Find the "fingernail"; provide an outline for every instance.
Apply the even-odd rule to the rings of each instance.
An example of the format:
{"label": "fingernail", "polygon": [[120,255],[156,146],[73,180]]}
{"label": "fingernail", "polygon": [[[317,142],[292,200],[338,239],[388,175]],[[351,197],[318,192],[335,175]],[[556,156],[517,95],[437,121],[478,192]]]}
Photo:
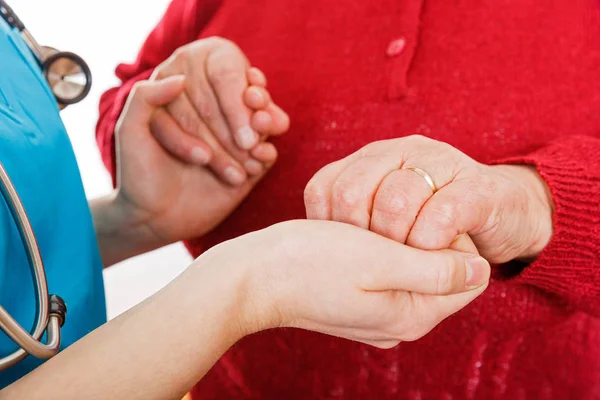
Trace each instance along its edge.
{"label": "fingernail", "polygon": [[244,166],[247,172],[251,175],[258,175],[263,172],[263,164],[256,160],[252,159],[250,159],[244,163]]}
{"label": "fingernail", "polygon": [[250,126],[246,126],[238,130],[237,137],[238,145],[243,149],[249,150],[256,145],[258,141],[258,137],[257,133],[252,130]]}
{"label": "fingernail", "polygon": [[193,162],[198,164],[203,165],[207,164],[210,160],[209,154],[202,148],[200,147],[196,147],[191,150],[190,156]]}
{"label": "fingernail", "polygon": [[262,94],[258,90],[254,89],[250,89],[249,92],[250,97],[252,98],[252,102],[256,104],[262,104],[264,101]]}
{"label": "fingernail", "polygon": [[224,171],[224,175],[228,182],[234,185],[238,185],[242,184],[245,180],[245,175],[236,168],[231,166],[227,167]]}
{"label": "fingernail", "polygon": [[490,270],[490,266],[488,262],[484,259],[479,257],[466,258],[466,280],[465,284],[468,289],[473,289],[481,286],[487,282],[489,275]]}

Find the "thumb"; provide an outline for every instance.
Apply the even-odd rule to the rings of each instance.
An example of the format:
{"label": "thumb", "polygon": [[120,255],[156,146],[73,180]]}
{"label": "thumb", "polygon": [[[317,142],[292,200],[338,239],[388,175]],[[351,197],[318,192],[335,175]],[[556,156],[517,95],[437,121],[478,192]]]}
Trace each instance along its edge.
{"label": "thumb", "polygon": [[176,75],[157,81],[140,81],[135,84],[129,96],[122,114],[123,119],[122,124],[129,122],[136,123],[149,123],[155,108],[165,105],[172,101],[181,94],[185,86],[185,76],[181,75]]}
{"label": "thumb", "polygon": [[473,241],[469,235],[465,233],[465,234],[458,235],[450,245],[449,248],[452,250],[479,255],[478,250]]}

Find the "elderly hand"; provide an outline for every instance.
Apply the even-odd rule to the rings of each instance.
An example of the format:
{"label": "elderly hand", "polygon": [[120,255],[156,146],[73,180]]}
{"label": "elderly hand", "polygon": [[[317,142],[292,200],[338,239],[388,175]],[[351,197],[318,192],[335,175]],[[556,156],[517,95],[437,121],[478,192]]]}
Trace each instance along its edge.
{"label": "elderly hand", "polygon": [[[420,136],[409,137],[372,143],[346,158],[325,167],[315,175],[306,187],[305,200],[308,219],[327,219],[349,223],[372,231],[413,247],[424,249],[446,249],[461,234],[469,234],[481,255],[493,263],[501,263],[516,259],[530,260],[536,257],[549,242],[552,235],[552,200],[546,185],[533,167],[505,165],[488,166],[477,162],[450,145]],[[436,192],[422,175],[422,170],[432,178]],[[418,167],[417,171],[403,168]]]}
{"label": "elderly hand", "polygon": [[231,42],[220,38],[208,38],[191,43],[180,48],[168,59],[156,68],[151,80],[160,80],[171,76],[182,75],[186,76],[186,89],[163,109],[156,110],[150,122],[153,133],[159,143],[173,155],[184,162],[199,166],[208,165],[215,175],[231,185],[242,185],[249,175],[259,175],[276,160],[276,152],[273,145],[261,141],[271,135],[279,135],[287,131],[289,124],[289,117],[273,103],[266,88],[266,78],[258,68],[250,68],[249,62],[239,48]]}
{"label": "elderly hand", "polygon": [[203,268],[214,266],[216,275],[238,270],[235,275],[246,283],[235,293],[244,311],[237,320],[243,335],[265,329],[286,326],[307,329],[358,341],[382,348],[394,347],[399,341],[413,341],[425,335],[444,319],[461,309],[483,292],[489,283],[490,265],[480,256],[453,250],[427,251],[414,249],[365,230],[348,225],[327,221],[304,221],[285,222],[241,237],[214,247],[195,262]]}
{"label": "elderly hand", "polygon": [[[156,139],[151,131],[149,122],[164,105],[171,103],[182,94],[186,86],[186,77],[175,76],[158,81],[141,81],[136,84],[129,97],[116,129],[117,187],[117,194],[114,201],[117,217],[114,226],[121,226],[120,230],[131,231],[139,245],[137,253],[150,250],[177,241],[199,237],[214,228],[235,209],[267,171],[267,167],[238,186],[232,186],[216,176],[209,170],[174,158]],[[173,123],[172,134],[181,136],[185,134]]]}

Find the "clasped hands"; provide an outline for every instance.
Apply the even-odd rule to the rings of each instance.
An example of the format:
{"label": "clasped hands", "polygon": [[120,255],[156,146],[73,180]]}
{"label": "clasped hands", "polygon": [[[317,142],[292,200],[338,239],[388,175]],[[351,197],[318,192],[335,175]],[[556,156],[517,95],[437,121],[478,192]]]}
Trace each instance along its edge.
{"label": "clasped hands", "polygon": [[[243,291],[234,295],[244,299],[236,313],[240,336],[271,327],[290,326],[314,330],[383,347],[422,337],[448,316],[460,310],[486,289],[490,274],[489,262],[501,263],[518,258],[530,261],[546,247],[552,234],[552,202],[547,187],[532,166],[482,165],[449,145],[420,136],[371,143],[355,153],[320,170],[306,186],[305,201],[308,220],[284,222],[215,247],[196,260],[195,267],[214,268],[243,280]],[[131,95],[117,129],[119,199],[144,233],[159,245],[203,235],[225,218],[251,190],[277,157],[275,147],[264,139],[287,131],[288,117],[269,99],[264,76],[249,65],[239,50],[228,42],[218,39],[197,42],[179,51],[156,70],[153,81],[138,84]],[[417,167],[431,176],[436,192],[424,178],[405,166]],[[239,62],[224,62],[228,57]]]}

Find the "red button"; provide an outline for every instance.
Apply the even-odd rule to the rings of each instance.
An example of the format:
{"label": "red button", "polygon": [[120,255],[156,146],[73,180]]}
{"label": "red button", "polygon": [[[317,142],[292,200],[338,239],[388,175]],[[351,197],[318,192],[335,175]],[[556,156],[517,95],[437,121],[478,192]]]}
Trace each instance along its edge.
{"label": "red button", "polygon": [[400,38],[395,40],[390,43],[387,50],[387,55],[390,57],[395,57],[401,54],[404,49],[406,45],[406,39],[403,37]]}

